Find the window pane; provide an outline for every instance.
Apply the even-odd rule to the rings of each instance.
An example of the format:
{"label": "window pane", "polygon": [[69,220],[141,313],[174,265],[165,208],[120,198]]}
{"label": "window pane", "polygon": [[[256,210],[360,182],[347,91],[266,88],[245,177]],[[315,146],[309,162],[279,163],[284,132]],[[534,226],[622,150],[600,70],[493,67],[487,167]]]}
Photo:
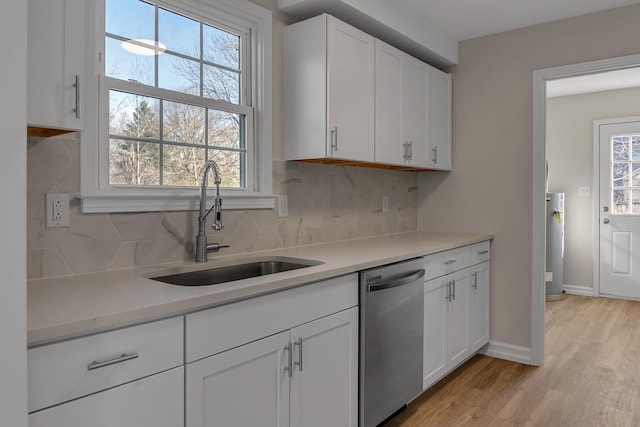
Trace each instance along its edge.
{"label": "window pane", "polygon": [[628,207],[629,191],[631,190],[625,189],[618,189],[612,191],[612,213],[616,214],[627,213],[628,211]]}
{"label": "window pane", "polygon": [[121,47],[121,41],[106,36],[105,43],[105,75],[111,77],[129,81],[134,81],[148,85],[155,86],[154,69],[154,57],[132,54]]}
{"label": "window pane", "polygon": [[203,37],[204,47],[203,45],[204,60],[219,65],[238,70],[240,69],[240,37],[238,36],[208,25],[203,25]]}
{"label": "window pane", "polygon": [[159,185],[159,145],[155,143],[149,143],[141,141],[128,141],[115,139],[111,139],[109,148],[110,152],[109,173],[109,180],[110,184],[142,185]]}
{"label": "window pane", "polygon": [[632,193],[632,208],[631,213],[636,214],[640,214],[640,190],[633,190]]}
{"label": "window pane", "polygon": [[204,145],[205,141],[205,108],[176,102],[166,101],[163,104],[163,139],[166,141]]}
{"label": "window pane", "polygon": [[222,182],[221,186],[229,188],[238,188],[244,186],[244,178],[242,175],[242,169],[241,165],[244,164],[244,158],[245,154],[243,153],[221,150],[213,150],[213,156],[209,156],[218,164]]}
{"label": "window pane", "polygon": [[128,39],[146,39],[155,40],[155,17],[154,6],[148,3],[137,0],[105,0],[105,32],[121,36]]}
{"label": "window pane", "polygon": [[200,58],[200,23],[197,21],[159,7],[158,16],[158,40],[163,43],[170,50],[190,56],[194,58]]}
{"label": "window pane", "polygon": [[198,62],[165,53],[158,57],[159,64],[158,79],[158,86],[162,88],[190,94],[200,96],[200,67]]}
{"label": "window pane", "polygon": [[165,145],[163,149],[163,160],[164,164],[163,175],[163,184],[174,186],[196,186],[200,185],[202,170],[206,160],[205,148],[188,147],[169,145]]}
{"label": "window pane", "polygon": [[159,103],[157,99],[138,95],[111,90],[109,102],[110,120],[110,134],[115,135],[120,135],[135,138],[146,138],[157,139],[159,135],[158,113]]}
{"label": "window pane", "polygon": [[245,149],[245,141],[241,136],[245,132],[240,130],[244,128],[244,116],[237,114],[214,110],[209,110],[209,139],[208,144],[213,146],[240,149]]}
{"label": "window pane", "polygon": [[629,160],[629,138],[622,136],[617,136],[612,138],[612,158],[614,161]]}
{"label": "window pane", "polygon": [[612,163],[612,187],[629,187],[629,163]]}
{"label": "window pane", "polygon": [[640,135],[632,135],[631,137],[632,151],[632,160],[636,161],[640,160]]}
{"label": "window pane", "polygon": [[222,69],[204,64],[203,69],[204,74],[203,79],[203,96],[208,98],[226,101],[235,104],[239,104],[240,94],[240,77],[238,73]]}

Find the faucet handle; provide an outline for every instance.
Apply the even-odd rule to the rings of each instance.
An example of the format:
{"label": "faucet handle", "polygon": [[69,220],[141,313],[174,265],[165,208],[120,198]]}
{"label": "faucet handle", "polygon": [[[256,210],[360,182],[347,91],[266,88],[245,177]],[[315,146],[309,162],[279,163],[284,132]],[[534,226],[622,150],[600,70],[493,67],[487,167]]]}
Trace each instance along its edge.
{"label": "faucet handle", "polygon": [[209,243],[211,244],[207,244],[206,248],[207,252],[217,252],[222,248],[227,248],[231,246],[227,245],[221,245],[218,243]]}

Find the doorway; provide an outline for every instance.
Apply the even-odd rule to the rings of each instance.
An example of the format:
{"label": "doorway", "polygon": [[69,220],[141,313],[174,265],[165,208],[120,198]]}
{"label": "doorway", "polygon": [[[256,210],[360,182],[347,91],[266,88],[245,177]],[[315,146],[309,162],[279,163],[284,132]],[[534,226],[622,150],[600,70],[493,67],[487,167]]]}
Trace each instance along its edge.
{"label": "doorway", "polygon": [[546,139],[546,88],[547,82],[568,77],[582,76],[616,70],[640,67],[640,55],[629,56],[533,71],[533,115],[532,196],[533,217],[532,232],[532,276],[531,281],[532,303],[532,323],[531,363],[539,365],[544,364],[544,340],[545,300],[545,224],[546,220],[545,207],[545,167],[546,153],[545,149]]}

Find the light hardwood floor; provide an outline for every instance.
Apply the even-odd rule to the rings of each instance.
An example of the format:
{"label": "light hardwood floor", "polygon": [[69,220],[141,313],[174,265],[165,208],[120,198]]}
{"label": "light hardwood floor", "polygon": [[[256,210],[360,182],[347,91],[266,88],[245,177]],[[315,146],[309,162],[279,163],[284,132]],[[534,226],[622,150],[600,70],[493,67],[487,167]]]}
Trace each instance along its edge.
{"label": "light hardwood floor", "polygon": [[546,303],[545,366],[534,367],[479,355],[474,357],[445,379],[411,403],[406,410],[387,423],[386,427],[434,426],[441,427],[468,426],[546,426],[615,427],[640,426],[640,302],[603,298],[594,298],[569,295],[562,301]]}

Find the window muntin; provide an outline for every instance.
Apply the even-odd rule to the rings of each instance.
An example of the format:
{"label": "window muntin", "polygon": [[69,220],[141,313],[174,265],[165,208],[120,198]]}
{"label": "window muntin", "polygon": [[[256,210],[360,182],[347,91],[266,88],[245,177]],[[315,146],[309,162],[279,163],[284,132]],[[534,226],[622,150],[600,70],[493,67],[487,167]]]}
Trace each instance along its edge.
{"label": "window muntin", "polygon": [[611,150],[611,198],[612,214],[640,214],[640,134],[613,135],[610,140]]}
{"label": "window muntin", "polygon": [[[247,141],[253,141],[253,110],[248,97],[240,96],[248,93],[249,71],[243,52],[249,50],[249,33],[186,16],[157,3],[138,0],[105,0],[105,49],[104,74],[107,87],[103,89],[103,95],[108,97],[109,134],[108,139],[108,186],[183,187],[198,186],[205,160],[213,158],[218,163],[224,188],[245,189],[250,179],[253,153]],[[134,54],[124,49],[128,43],[148,48],[148,54]]]}

